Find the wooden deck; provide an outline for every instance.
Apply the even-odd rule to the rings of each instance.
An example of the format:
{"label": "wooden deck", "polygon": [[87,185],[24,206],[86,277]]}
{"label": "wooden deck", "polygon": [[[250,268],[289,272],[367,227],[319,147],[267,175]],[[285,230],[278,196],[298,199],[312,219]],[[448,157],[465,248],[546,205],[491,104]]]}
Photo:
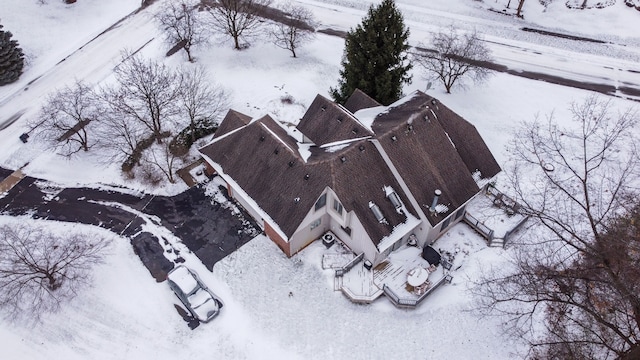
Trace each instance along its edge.
{"label": "wooden deck", "polygon": [[[393,291],[398,297],[409,300],[416,300],[420,297],[413,292],[414,288],[407,284],[407,273],[417,267],[429,268],[428,262],[421,257],[421,249],[416,247],[404,246],[390,255],[388,259],[371,270],[366,269],[363,262],[359,263],[341,277],[336,277],[334,284],[334,290],[341,290],[351,301],[359,303],[370,303],[385,293],[382,290],[385,285]],[[433,285],[440,281],[445,276],[443,266],[438,266],[436,270],[429,275],[429,280]]]}
{"label": "wooden deck", "polygon": [[364,268],[364,263],[360,262],[349,271],[343,275],[341,291],[354,302],[363,303],[370,303],[383,294],[383,290],[374,283],[374,271]]}
{"label": "wooden deck", "polygon": [[[404,246],[389,255],[387,260],[377,266],[374,270],[374,284],[381,289],[385,285],[393,290],[400,298],[411,299],[417,299],[420,297],[413,292],[413,287],[407,284],[407,275],[409,271],[417,267],[428,268],[430,264],[422,258],[420,248],[409,246]],[[442,266],[438,266],[435,272],[429,274],[429,281],[434,284],[445,276]]]}

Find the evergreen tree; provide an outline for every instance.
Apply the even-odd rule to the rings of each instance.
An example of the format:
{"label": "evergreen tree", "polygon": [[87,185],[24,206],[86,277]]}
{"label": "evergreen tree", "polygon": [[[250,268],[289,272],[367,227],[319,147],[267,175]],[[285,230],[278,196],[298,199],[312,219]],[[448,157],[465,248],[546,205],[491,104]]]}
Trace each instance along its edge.
{"label": "evergreen tree", "polygon": [[387,105],[399,99],[402,95],[402,83],[410,83],[411,77],[408,72],[412,65],[408,63],[407,51],[409,47],[407,42],[409,31],[404,24],[403,16],[397,8],[393,0],[384,0],[378,7],[371,6],[366,17],[355,29],[351,29],[346,36],[345,47],[342,63],[343,68],[340,72],[341,78],[337,87],[330,89],[331,95],[336,102],[344,103],[356,88],[361,90],[382,104]]}
{"label": "evergreen tree", "polygon": [[3,26],[0,24],[0,86],[11,83],[17,80],[22,73],[22,71],[24,64],[24,56],[21,48],[19,48],[16,40],[11,40],[12,34],[9,32],[2,31]]}

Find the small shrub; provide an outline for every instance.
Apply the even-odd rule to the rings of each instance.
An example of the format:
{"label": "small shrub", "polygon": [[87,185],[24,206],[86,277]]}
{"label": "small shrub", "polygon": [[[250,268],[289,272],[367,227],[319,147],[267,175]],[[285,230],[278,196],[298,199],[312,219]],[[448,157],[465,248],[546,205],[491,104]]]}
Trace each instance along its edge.
{"label": "small shrub", "polygon": [[170,150],[173,155],[182,156],[188,153],[189,149],[193,144],[197,140],[208,135],[212,134],[217,130],[218,126],[209,119],[200,119],[195,122],[195,125],[192,132],[192,126],[188,126],[175,136],[171,142],[170,146]]}
{"label": "small shrub", "polygon": [[280,98],[282,104],[286,104],[290,105],[294,103],[295,102],[293,97],[289,94],[285,95]]}
{"label": "small shrub", "polygon": [[[157,138],[153,135],[139,142],[136,147],[132,154],[127,157],[123,163],[121,169],[124,173],[131,172],[135,166],[140,164],[140,160],[142,156],[143,151],[149,148],[157,139]],[[166,131],[161,134],[161,139],[167,138],[171,136],[171,132]]]}
{"label": "small shrub", "polygon": [[152,165],[147,163],[143,163],[139,168],[138,172],[140,176],[139,177],[141,181],[145,184],[152,185],[150,186],[157,187],[163,180],[163,175]]}

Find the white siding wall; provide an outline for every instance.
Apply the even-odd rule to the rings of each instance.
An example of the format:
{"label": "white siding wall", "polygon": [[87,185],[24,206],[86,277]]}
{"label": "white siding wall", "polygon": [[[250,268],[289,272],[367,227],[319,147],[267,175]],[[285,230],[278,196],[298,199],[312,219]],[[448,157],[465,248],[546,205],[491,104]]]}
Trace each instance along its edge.
{"label": "white siding wall", "polygon": [[254,202],[250,202],[241,195],[241,192],[236,191],[236,189],[231,187],[227,184],[227,189],[231,188],[231,197],[237,201],[247,212],[251,216],[254,218],[258,226],[264,229],[263,220],[262,216],[261,216],[259,211],[254,208],[249,204]]}
{"label": "white siding wall", "polygon": [[364,253],[365,259],[377,264],[376,261],[380,256],[376,247],[355,214],[352,212],[350,213],[349,226],[351,229],[351,237],[344,238],[343,240],[348,247],[357,254]]}
{"label": "white siding wall", "polygon": [[[329,217],[326,213],[326,209],[322,209],[314,212],[313,208],[307,215],[312,221],[305,222],[305,226],[301,225],[291,237],[290,240],[290,248],[292,254],[296,253],[315,240],[321,237],[327,230],[329,221]],[[321,224],[312,230],[310,224],[318,219],[321,219]]]}
{"label": "white siding wall", "polygon": [[[290,239],[292,255],[303,248],[313,241],[317,239],[330,228],[330,216],[327,212],[331,212],[332,201],[335,196],[329,188],[327,188],[322,192],[327,194],[327,197],[325,206],[315,211],[315,203],[308,212],[295,232]],[[320,225],[312,230],[310,225],[319,219],[320,219],[321,221]],[[323,194],[318,194],[318,198]]]}
{"label": "white siding wall", "polygon": [[[311,242],[321,237],[321,235],[330,230],[353,251],[358,254],[364,252],[365,258],[373,262],[377,259],[379,253],[361,224],[353,212],[348,213],[343,208],[342,216],[334,210],[334,199],[339,200],[333,191],[329,187],[323,192],[327,194],[326,206],[316,211],[314,207],[311,208],[290,240],[292,253],[298,251]],[[321,219],[321,225],[312,230],[310,228],[311,224],[318,219]],[[347,227],[351,228],[351,235],[347,234],[341,227]]]}

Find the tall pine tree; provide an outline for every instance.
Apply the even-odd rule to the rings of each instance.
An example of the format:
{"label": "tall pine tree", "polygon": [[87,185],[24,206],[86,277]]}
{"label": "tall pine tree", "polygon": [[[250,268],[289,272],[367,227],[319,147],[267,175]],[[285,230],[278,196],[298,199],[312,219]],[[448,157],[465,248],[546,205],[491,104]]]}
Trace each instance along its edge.
{"label": "tall pine tree", "polygon": [[11,40],[12,35],[11,32],[1,30],[4,26],[0,25],[0,86],[14,82],[21,76],[24,63],[24,56],[21,48],[19,48],[16,40]]}
{"label": "tall pine tree", "polygon": [[340,72],[341,78],[337,87],[330,90],[331,95],[336,102],[344,104],[353,91],[358,88],[382,104],[387,105],[399,99],[402,95],[402,84],[411,82],[411,76],[407,74],[411,66],[407,56],[409,30],[405,27],[403,17],[393,0],[384,0],[378,7],[371,6],[366,17],[355,29],[351,29],[346,37],[344,53],[342,63],[343,68]]}

